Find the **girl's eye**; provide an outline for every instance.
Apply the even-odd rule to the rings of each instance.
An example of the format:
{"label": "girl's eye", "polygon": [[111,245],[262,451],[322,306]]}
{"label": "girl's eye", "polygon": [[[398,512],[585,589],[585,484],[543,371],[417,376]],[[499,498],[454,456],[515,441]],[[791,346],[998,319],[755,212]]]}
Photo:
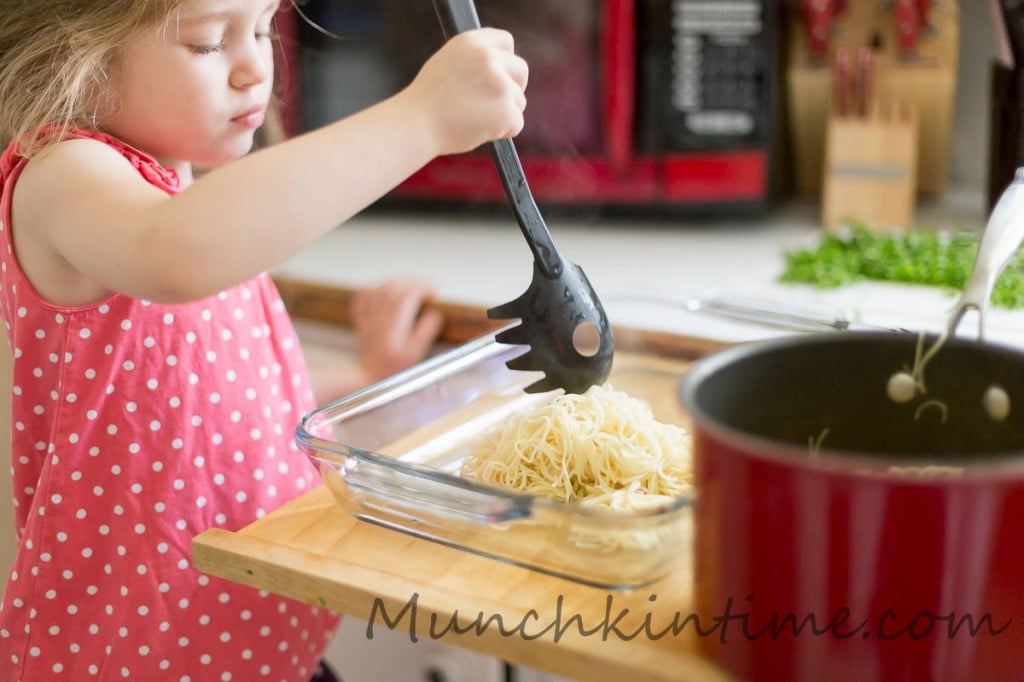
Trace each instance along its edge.
{"label": "girl's eye", "polygon": [[201,55],[206,55],[214,53],[224,49],[226,43],[222,42],[214,46],[202,45],[189,45],[188,47],[193,53]]}

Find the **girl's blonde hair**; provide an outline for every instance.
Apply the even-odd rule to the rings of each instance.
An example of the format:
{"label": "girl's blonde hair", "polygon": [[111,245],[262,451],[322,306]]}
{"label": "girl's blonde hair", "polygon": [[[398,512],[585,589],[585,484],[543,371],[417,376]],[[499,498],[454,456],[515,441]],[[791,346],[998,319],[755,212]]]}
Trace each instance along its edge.
{"label": "girl's blonde hair", "polygon": [[96,128],[97,117],[102,116],[110,69],[127,37],[135,30],[150,27],[166,21],[185,0],[2,0],[0,11],[0,143],[5,147],[13,138],[20,142],[22,155],[29,156],[47,143],[37,133],[43,126],[52,125],[58,130],[73,126]]}

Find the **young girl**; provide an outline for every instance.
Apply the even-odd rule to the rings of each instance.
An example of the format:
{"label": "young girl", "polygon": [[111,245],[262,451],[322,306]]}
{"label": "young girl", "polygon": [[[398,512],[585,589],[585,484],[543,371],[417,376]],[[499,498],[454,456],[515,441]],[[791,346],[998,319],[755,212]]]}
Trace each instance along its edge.
{"label": "young girl", "polygon": [[[19,546],[0,610],[0,678],[7,680],[309,680],[337,622],[336,614],[197,573],[190,565],[190,539],[210,526],[238,529],[314,486],[317,474],[292,443],[293,425],[316,404],[292,325],[266,272],[371,203],[437,155],[462,152],[521,130],[527,72],[507,33],[489,28],[462,34],[438,51],[404,90],[384,102],[320,130],[247,154],[272,94],[272,31],[278,0],[4,0],[0,17],[0,136],[8,146],[0,159],[0,303],[13,353],[12,472]],[[212,169],[193,181],[192,166]]]}

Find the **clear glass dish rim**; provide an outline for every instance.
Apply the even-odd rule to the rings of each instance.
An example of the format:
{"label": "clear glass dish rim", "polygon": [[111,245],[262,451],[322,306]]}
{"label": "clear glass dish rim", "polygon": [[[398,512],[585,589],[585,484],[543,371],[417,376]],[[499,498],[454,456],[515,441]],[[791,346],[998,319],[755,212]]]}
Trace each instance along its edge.
{"label": "clear glass dish rim", "polygon": [[[347,459],[366,461],[369,465],[416,476],[438,484],[460,489],[526,510],[536,508],[551,512],[606,522],[610,521],[626,523],[637,520],[670,518],[680,511],[690,507],[694,500],[694,492],[685,493],[659,505],[637,510],[619,510],[587,506],[573,502],[565,502],[542,496],[508,490],[473,481],[426,466],[401,460],[352,445],[347,445],[327,440],[313,434],[307,426],[314,420],[330,415],[332,422],[344,421],[344,409],[360,406],[375,396],[383,397],[400,387],[455,374],[459,366],[472,364],[478,356],[490,357],[514,347],[499,342],[493,337],[500,329],[436,354],[420,363],[361,390],[333,401],[304,414],[294,430],[294,438],[306,455],[334,467],[343,469]],[[338,459],[324,458],[324,453]]]}

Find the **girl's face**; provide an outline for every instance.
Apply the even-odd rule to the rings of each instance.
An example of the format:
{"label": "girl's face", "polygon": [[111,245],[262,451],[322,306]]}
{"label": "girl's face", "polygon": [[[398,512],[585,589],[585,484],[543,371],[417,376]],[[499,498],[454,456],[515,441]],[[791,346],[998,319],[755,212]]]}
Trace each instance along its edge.
{"label": "girl's face", "polygon": [[178,16],[167,24],[136,32],[125,42],[122,60],[112,69],[110,94],[113,113],[103,127],[113,135],[156,157],[166,166],[183,170],[190,164],[213,166],[238,158],[250,150],[255,130],[261,125],[272,92],[273,70],[272,20],[281,0],[185,0]]}

